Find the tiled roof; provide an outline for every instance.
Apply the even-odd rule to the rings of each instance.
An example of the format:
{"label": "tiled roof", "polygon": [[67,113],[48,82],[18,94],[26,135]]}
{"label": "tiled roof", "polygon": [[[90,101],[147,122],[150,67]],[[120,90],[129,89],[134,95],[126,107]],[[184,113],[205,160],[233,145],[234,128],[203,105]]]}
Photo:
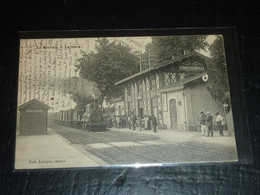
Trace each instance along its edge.
{"label": "tiled roof", "polygon": [[24,108],[33,103],[39,104],[39,105],[48,110],[49,109],[51,108],[47,105],[38,100],[34,99],[31,100],[23,104],[18,107],[18,110],[20,110]]}
{"label": "tiled roof", "polygon": [[139,72],[126,78],[119,81],[114,84],[117,85],[118,85],[123,83],[127,81],[137,77],[145,74],[154,70],[161,69],[159,68],[165,67],[171,64],[184,59],[191,56],[197,56],[201,57],[205,59],[210,59],[210,58],[201,54],[197,52],[193,52],[189,53],[185,55],[180,56],[170,60],[164,62],[159,64],[158,65],[145,70],[141,72]]}

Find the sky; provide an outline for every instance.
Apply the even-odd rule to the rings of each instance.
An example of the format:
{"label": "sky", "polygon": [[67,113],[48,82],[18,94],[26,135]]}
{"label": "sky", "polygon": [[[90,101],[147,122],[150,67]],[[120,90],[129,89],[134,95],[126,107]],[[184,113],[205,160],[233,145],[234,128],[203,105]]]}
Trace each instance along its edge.
{"label": "sky", "polygon": [[[79,76],[75,66],[77,63],[77,59],[82,56],[82,51],[87,53],[91,52],[95,52],[95,46],[97,38],[64,38],[62,39],[20,39],[20,46],[19,69],[18,101],[18,106],[27,102],[32,99],[37,99],[50,106],[51,107],[50,111],[55,112],[61,110],[65,110],[74,108],[76,104],[71,100],[71,95],[67,92],[71,90],[71,82],[74,83],[71,78]],[[124,45],[128,45],[132,51],[137,51],[144,52],[146,45],[152,41],[151,37],[109,37],[110,42],[115,41]],[[96,92],[96,88],[97,86],[89,81],[82,80],[75,83],[79,84],[83,84],[74,88],[80,89],[88,93],[89,91]],[[208,44],[211,44],[214,40],[216,36],[212,35],[207,37]],[[209,51],[201,51],[198,52],[210,57]]]}
{"label": "sky", "polygon": [[[143,37],[139,36],[141,37],[113,37],[109,38],[110,41],[114,41],[127,45],[134,51],[138,51],[145,52],[145,49],[146,45],[152,42],[152,38],[150,37]],[[89,41],[89,46],[87,47],[89,52],[91,51],[95,52],[95,40],[96,42],[97,38],[91,38]],[[213,43],[215,39],[215,35],[209,35],[208,37],[207,35],[206,41],[210,44],[212,44]],[[207,51],[201,50],[199,52],[206,56],[210,57],[210,53],[207,48]]]}

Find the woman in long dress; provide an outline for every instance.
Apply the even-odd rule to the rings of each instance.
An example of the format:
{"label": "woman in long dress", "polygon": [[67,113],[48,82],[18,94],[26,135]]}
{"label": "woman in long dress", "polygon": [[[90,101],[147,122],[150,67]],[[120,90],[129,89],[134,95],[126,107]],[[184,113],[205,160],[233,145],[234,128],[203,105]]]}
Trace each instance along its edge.
{"label": "woman in long dress", "polygon": [[147,115],[146,114],[144,120],[145,124],[145,128],[144,126],[145,130],[148,130],[148,127],[149,119]]}

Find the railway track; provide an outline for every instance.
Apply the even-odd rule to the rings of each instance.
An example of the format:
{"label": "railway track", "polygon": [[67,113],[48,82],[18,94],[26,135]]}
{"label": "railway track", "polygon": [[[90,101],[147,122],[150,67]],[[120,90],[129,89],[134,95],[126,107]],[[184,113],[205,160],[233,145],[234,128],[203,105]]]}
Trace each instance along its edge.
{"label": "railway track", "polygon": [[[68,133],[61,133],[59,134],[66,138],[69,138],[69,140],[73,140],[74,143],[80,144],[85,146],[89,152],[94,153],[95,155],[95,153],[102,157],[102,160],[106,161],[106,162],[111,164],[112,161],[112,164],[119,164],[118,162],[111,158],[105,155],[96,149],[88,146],[86,146],[86,144],[81,142],[77,140],[73,137],[72,136],[67,134]],[[148,162],[155,163],[167,163],[167,162],[151,157],[137,152],[126,149],[121,147],[115,146],[111,144],[107,143],[107,145],[109,145],[114,148],[120,151],[122,151],[133,154],[136,156],[140,156],[147,161],[148,158]],[[103,143],[102,140],[90,135],[89,134],[87,139],[93,139],[97,140],[97,143]],[[85,137],[84,139],[86,139]]]}
{"label": "railway track", "polygon": [[[104,142],[104,138],[97,137],[88,132],[84,132],[80,130],[73,131],[73,128],[70,129],[74,132],[60,131],[62,130],[56,131],[61,135],[69,140],[73,143],[84,145],[86,150],[96,156],[107,162],[109,164],[115,165],[116,164],[120,164],[120,160],[115,160],[112,156],[107,155],[105,151],[88,146],[87,144],[96,143],[104,143],[112,147],[109,149],[119,155],[126,156],[131,159],[138,159],[143,162],[148,163],[172,163],[162,158],[162,160],[152,153],[149,153],[149,155],[143,153],[139,151],[133,151],[139,147],[120,147],[113,145],[108,142]],[[212,154],[220,155],[224,159],[236,159],[237,155],[233,153],[228,153],[215,151],[213,147],[209,149],[202,146],[191,143],[185,143],[185,145],[181,145],[178,143],[168,142],[162,142],[165,144],[159,145],[151,145],[158,151],[166,150],[171,152],[171,150],[178,154],[182,153],[191,154],[194,159],[201,161],[205,161],[205,156],[212,156]],[[109,142],[113,142],[119,137],[112,135],[111,137],[115,139]],[[201,150],[203,153],[202,155],[201,152],[196,152]],[[133,142],[139,143],[139,141],[135,141]],[[148,146],[150,145],[145,145]],[[167,154],[170,155],[172,154]]]}
{"label": "railway track", "polygon": [[[89,147],[87,147],[89,152],[91,152],[93,154],[91,151],[93,151],[99,155],[100,156],[102,156],[102,160],[106,161],[108,163],[114,163],[112,164],[116,163],[115,160],[112,159],[104,155],[100,152],[99,151]],[[69,138],[69,140],[73,140],[73,142],[81,145],[83,144],[77,140],[70,135],[69,135],[65,133],[58,133],[65,138]],[[85,144],[82,145],[86,146]]]}
{"label": "railway track", "polygon": [[[148,159],[148,162],[159,163],[166,163],[166,162],[149,156],[133,151],[126,149],[121,147],[115,146],[109,143],[105,143],[108,145],[109,145],[114,148],[120,151],[123,151],[129,153],[134,154],[136,156],[141,156],[141,158]],[[76,139],[67,133],[60,133],[59,131],[60,135],[61,135],[66,138],[70,138],[69,139],[74,141],[74,143],[77,143],[85,146],[88,148],[88,151],[95,151],[93,152],[97,153],[111,162],[115,162],[112,164],[118,164],[118,162],[116,162],[112,159],[107,156],[106,156],[100,152],[96,149],[86,146],[86,144],[86,143],[76,140]],[[103,143],[105,142],[101,139],[93,136],[94,135],[87,134],[88,137],[84,137],[85,140],[92,140],[94,139],[96,143]],[[107,162],[106,159],[105,161]]]}

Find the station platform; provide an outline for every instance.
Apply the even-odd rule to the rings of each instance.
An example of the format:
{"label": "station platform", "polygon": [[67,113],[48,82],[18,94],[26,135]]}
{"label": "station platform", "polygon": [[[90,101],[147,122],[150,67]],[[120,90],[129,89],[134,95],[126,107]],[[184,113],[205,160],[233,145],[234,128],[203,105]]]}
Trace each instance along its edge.
{"label": "station platform", "polygon": [[[224,136],[221,137],[217,131],[214,131],[214,137],[208,137],[202,136],[200,131],[187,131],[165,130],[159,130],[155,133],[151,130],[143,130],[141,131],[138,129],[134,131],[127,128],[111,128],[106,132],[97,133],[106,135],[110,131],[112,134],[111,141],[107,140],[103,142],[102,141],[83,145],[76,141],[72,143],[59,134],[48,128],[48,135],[28,136],[16,136],[15,170],[45,169],[54,168],[76,168],[104,166],[109,164],[86,150],[86,148],[94,150],[103,150],[103,149],[116,147],[116,148],[137,146],[141,147],[158,145],[156,146],[167,145],[190,142],[194,143],[199,146],[204,143],[209,143],[205,145],[218,144],[220,147],[225,146],[230,146],[234,147],[236,144],[234,135],[230,135],[228,131],[224,131]],[[80,135],[88,137],[88,134],[94,135],[94,132],[86,132],[82,131]],[[133,139],[123,139],[119,136],[128,136],[133,134]],[[74,129],[67,129],[68,133],[74,131]],[[114,137],[121,138],[115,141]],[[142,135],[144,139],[139,140]],[[121,132],[129,132],[127,133],[119,133]]]}
{"label": "station platform", "polygon": [[214,133],[213,137],[202,136],[201,132],[199,131],[187,131],[167,130],[158,130],[158,128],[156,133],[151,130],[144,130],[140,131],[138,128],[135,130],[130,129],[126,128],[110,128],[111,131],[118,131],[129,132],[137,134],[154,135],[158,137],[160,137],[159,138],[158,142],[169,143],[174,143],[195,142],[204,142],[209,143],[220,144],[224,146],[234,146],[236,145],[235,136],[229,132],[228,131],[224,131],[224,136],[220,136],[218,131],[214,131]]}
{"label": "station platform", "polygon": [[80,147],[75,144],[71,145],[72,144],[58,134],[54,132],[50,129],[48,129],[48,135],[26,136],[17,136],[16,139],[15,164],[15,170],[30,169],[39,169],[58,168],[62,168],[89,167],[98,166],[101,164],[105,165],[106,163],[94,156],[86,151],[84,151],[84,155],[80,150]]}

